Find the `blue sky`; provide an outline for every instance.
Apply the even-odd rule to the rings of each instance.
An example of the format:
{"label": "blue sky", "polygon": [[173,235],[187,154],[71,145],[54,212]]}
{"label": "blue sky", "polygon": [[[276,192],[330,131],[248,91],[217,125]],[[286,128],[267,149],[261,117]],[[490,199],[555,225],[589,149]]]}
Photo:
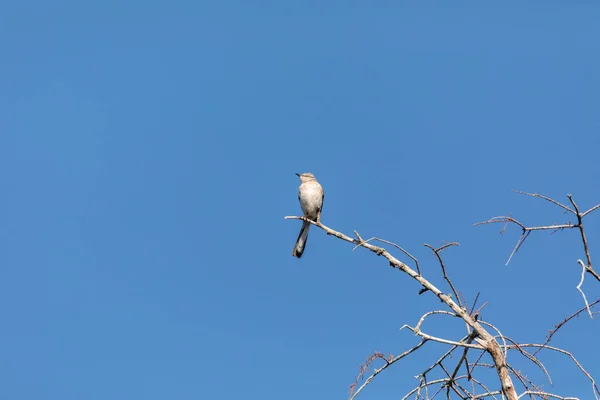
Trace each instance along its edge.
{"label": "blue sky", "polygon": [[[323,222],[334,229],[393,240],[420,258],[425,276],[441,286],[439,267],[423,243],[461,242],[446,253],[446,264],[457,285],[471,302],[478,291],[488,304],[482,316],[519,341],[542,342],[549,328],[580,306],[578,258],[584,258],[576,231],[532,235],[507,268],[504,264],[520,232],[515,229],[498,236],[499,226],[473,228],[472,223],[509,212],[529,224],[565,222],[569,217],[541,201],[510,193],[512,189],[543,193],[566,202],[570,192],[584,209],[600,202],[600,94],[600,7],[592,2],[504,3],[503,7],[474,4],[425,6],[401,2],[328,2],[324,3],[141,1],[126,2],[24,1],[3,4],[0,16],[0,174],[2,185],[0,300],[3,321],[0,336],[0,399],[44,399],[345,398],[360,365],[372,351],[399,354],[418,340],[398,328],[441,306],[431,295],[416,296],[419,286],[375,256],[313,230],[301,261],[290,256],[301,223],[283,217],[299,213],[296,172],[314,172],[326,191]],[[416,383],[414,377],[445,350],[428,344],[415,356],[380,375],[362,397],[399,398]],[[552,344],[566,346],[598,378],[598,322],[582,316],[559,333]],[[545,356],[557,393],[591,399],[590,385],[563,357]],[[437,318],[423,328],[428,333],[460,338],[462,325]],[[599,214],[587,220],[592,257],[599,251]],[[590,299],[598,298],[598,283],[588,278],[584,287]],[[535,365],[519,364],[542,383]]]}

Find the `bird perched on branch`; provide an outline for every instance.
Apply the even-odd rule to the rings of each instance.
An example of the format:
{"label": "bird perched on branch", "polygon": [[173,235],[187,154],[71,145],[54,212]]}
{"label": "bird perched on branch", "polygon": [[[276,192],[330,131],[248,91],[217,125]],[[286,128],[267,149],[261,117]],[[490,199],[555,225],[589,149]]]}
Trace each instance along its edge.
{"label": "bird perched on branch", "polygon": [[[313,221],[320,222],[320,218],[323,205],[324,192],[321,186],[312,173],[305,173],[301,174],[295,174],[300,178],[301,184],[299,187],[298,197],[304,216]],[[301,258],[306,245],[308,234],[311,225],[308,221],[304,221],[292,254],[292,255],[298,258]]]}

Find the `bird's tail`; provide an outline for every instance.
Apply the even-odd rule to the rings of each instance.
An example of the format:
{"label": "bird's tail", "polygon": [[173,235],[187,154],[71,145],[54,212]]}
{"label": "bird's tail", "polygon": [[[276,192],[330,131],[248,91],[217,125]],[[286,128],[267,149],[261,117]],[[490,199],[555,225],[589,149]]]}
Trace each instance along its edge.
{"label": "bird's tail", "polygon": [[292,255],[300,259],[302,255],[305,247],[308,235],[309,229],[311,224],[309,222],[303,221],[303,224],[293,251]]}

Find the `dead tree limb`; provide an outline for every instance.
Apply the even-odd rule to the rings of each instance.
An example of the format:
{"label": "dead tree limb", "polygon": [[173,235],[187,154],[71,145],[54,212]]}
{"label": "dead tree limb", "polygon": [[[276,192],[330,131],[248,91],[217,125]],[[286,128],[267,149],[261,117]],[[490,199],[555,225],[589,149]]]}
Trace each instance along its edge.
{"label": "dead tree limb", "polygon": [[517,394],[508,370],[502,349],[498,343],[491,334],[470,315],[465,308],[461,308],[450,296],[444,293],[430,282],[424,278],[406,264],[395,258],[384,248],[360,241],[328,227],[319,222],[312,221],[304,217],[293,216],[289,216],[285,219],[297,219],[309,222],[323,230],[328,234],[347,242],[356,245],[360,245],[372,252],[387,259],[389,263],[389,265],[405,273],[431,292],[443,302],[469,326],[475,331],[478,337],[478,342],[481,347],[486,350],[493,360],[501,385],[502,391],[508,400],[517,400]]}
{"label": "dead tree limb", "polygon": [[[420,337],[420,342],[397,356],[386,356],[378,352],[371,354],[360,368],[360,373],[351,387],[350,400],[354,399],[379,374],[394,364],[420,349],[426,342],[438,342],[450,348],[423,372],[416,376],[420,383],[402,399],[416,394],[416,400],[432,400],[445,391],[447,400],[452,394],[462,399],[475,399],[494,398],[499,395],[502,399],[517,400],[527,396],[531,399],[553,399],[574,400],[576,399],[546,392],[523,373],[507,362],[508,353],[515,351],[538,367],[552,384],[551,376],[537,356],[538,352],[545,349],[567,355],[591,382],[595,399],[600,400],[600,390],[592,377],[569,351],[547,345],[558,329],[586,309],[592,316],[591,308],[600,302],[600,298],[590,304],[581,288],[586,271],[600,281],[600,277],[592,267],[592,262],[582,218],[599,208],[600,204],[582,213],[570,194],[568,196],[572,208],[548,197],[534,193],[518,192],[527,196],[540,198],[577,217],[577,223],[556,224],[543,226],[527,226],[511,216],[494,218],[477,224],[504,223],[503,232],[510,223],[521,227],[522,233],[509,258],[509,262],[533,231],[579,229],[586,261],[578,260],[582,268],[582,278],[577,288],[582,293],[586,306],[556,325],[543,344],[521,344],[507,337],[495,326],[481,318],[481,311],[486,304],[475,310],[479,293],[469,311],[465,299],[450,278],[440,251],[459,243],[449,243],[438,248],[425,244],[435,255],[440,265],[442,274],[452,294],[446,294],[423,276],[417,258],[395,243],[375,237],[365,240],[354,230],[356,239],[327,227],[319,221],[311,221],[304,217],[290,216],[284,218],[301,220],[316,226],[332,236],[355,245],[353,250],[362,247],[386,259],[390,266],[406,274],[419,283],[424,288],[418,293],[431,292],[450,309],[425,312],[415,326],[403,325],[400,330],[407,330]],[[423,332],[422,326],[426,320],[435,315],[454,318],[465,323],[467,335],[457,340]],[[502,390],[491,390],[475,377],[475,372],[483,368],[495,369]],[[398,249],[415,262],[416,271],[393,256],[385,248],[369,243],[375,241],[390,245]],[[358,385],[370,364],[381,359],[385,364],[374,371],[359,388]],[[459,361],[449,366],[452,354],[461,347]],[[443,377],[428,380],[428,375],[434,370]],[[513,379],[522,387],[522,393],[518,395]],[[437,386],[436,391],[430,397],[430,390]],[[525,348],[534,348],[535,352],[531,353]]]}

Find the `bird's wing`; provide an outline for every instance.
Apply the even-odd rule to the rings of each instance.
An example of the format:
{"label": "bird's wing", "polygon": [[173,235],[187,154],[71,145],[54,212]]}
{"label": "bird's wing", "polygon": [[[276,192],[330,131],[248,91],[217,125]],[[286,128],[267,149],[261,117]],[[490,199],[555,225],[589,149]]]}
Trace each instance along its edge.
{"label": "bird's wing", "polygon": [[321,186],[322,198],[321,207],[321,211],[322,213],[324,202],[324,191]]}

